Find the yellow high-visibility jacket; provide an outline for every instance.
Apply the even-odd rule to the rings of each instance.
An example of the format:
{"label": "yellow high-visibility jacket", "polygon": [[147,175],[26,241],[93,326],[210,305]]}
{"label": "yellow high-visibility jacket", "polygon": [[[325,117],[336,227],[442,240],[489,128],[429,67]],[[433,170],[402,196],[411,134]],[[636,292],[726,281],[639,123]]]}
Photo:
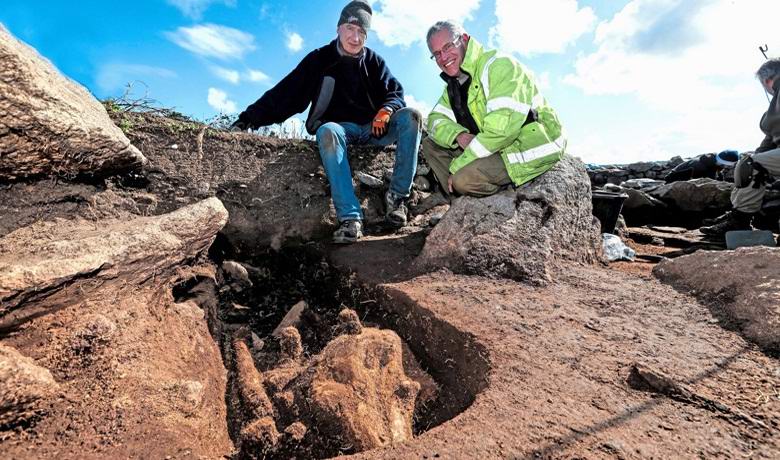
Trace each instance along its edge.
{"label": "yellow high-visibility jacket", "polygon": [[[480,131],[462,154],[455,158],[450,165],[450,173],[454,173],[474,160],[499,153],[514,184],[518,186],[531,180],[553,167],[563,156],[566,144],[561,125],[556,114],[539,92],[532,75],[523,65],[510,56],[501,54],[494,50],[485,50],[478,41],[470,37],[461,69],[472,77],[468,92],[467,107]],[[457,123],[446,89],[428,117],[428,131],[434,142],[445,148],[457,148],[456,137],[469,129]],[[528,117],[535,115],[536,121],[527,122]]]}

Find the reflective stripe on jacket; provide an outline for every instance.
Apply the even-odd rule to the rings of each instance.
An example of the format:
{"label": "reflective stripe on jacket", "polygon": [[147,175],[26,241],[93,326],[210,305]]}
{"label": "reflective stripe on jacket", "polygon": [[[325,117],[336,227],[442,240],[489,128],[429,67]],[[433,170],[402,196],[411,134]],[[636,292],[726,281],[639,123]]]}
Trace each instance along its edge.
{"label": "reflective stripe on jacket", "polygon": [[[469,41],[461,69],[472,77],[468,93],[468,109],[481,130],[463,152],[451,162],[449,171],[453,174],[474,160],[500,152],[501,157],[514,184],[519,186],[533,179],[551,168],[562,158],[566,144],[561,125],[556,114],[539,92],[531,73],[512,57],[500,54],[495,50],[486,50],[472,37]],[[457,123],[446,89],[428,117],[428,132],[435,142],[445,148],[457,148],[456,136],[469,130]],[[532,109],[536,112],[537,121],[525,123]]]}

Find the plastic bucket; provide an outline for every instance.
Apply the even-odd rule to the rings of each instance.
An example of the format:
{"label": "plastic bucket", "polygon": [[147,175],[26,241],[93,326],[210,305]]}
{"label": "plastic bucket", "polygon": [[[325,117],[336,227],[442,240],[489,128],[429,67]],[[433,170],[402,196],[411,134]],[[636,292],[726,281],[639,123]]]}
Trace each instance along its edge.
{"label": "plastic bucket", "polygon": [[593,215],[598,218],[601,224],[601,233],[614,233],[618,218],[621,212],[624,201],[628,198],[627,194],[598,190],[592,192]]}

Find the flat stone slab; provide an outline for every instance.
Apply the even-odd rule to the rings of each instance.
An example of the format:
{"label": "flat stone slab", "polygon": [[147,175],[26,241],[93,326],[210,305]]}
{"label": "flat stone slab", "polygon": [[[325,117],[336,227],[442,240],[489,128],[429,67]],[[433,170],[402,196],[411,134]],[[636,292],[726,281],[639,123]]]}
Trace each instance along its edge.
{"label": "flat stone slab", "polygon": [[23,307],[25,303],[60,288],[77,279],[87,277],[100,280],[122,277],[130,281],[139,282],[171,269],[183,261],[192,258],[209,247],[220,229],[225,225],[228,215],[222,203],[217,198],[211,198],[165,215],[124,220],[103,221],[98,225],[88,221],[67,221],[45,222],[22,228],[0,239],[0,328],[15,320],[14,311]]}
{"label": "flat stone slab", "polygon": [[730,231],[725,234],[727,249],[735,249],[740,247],[763,246],[775,247],[776,243],[775,238],[772,232],[767,230],[748,230],[744,231]]}

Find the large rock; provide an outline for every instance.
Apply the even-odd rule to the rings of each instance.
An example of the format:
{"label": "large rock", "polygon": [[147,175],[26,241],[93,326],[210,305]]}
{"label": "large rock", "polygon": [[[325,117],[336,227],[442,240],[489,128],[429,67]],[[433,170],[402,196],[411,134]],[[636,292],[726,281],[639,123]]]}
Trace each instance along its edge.
{"label": "large rock", "polygon": [[548,282],[556,268],[563,262],[593,263],[598,258],[600,241],[598,221],[593,217],[590,184],[581,160],[567,156],[552,169],[533,181],[515,190],[510,190],[485,198],[462,197],[453,201],[452,206],[428,237],[417,263],[428,269],[446,267],[456,272],[509,278],[539,284]]}
{"label": "large rock", "polygon": [[674,214],[669,212],[668,206],[663,202],[649,195],[645,191],[611,184],[606,184],[603,189],[612,192],[628,194],[628,198],[623,203],[621,214],[628,225],[634,227],[649,224],[657,224],[669,222],[671,217]]}
{"label": "large rock", "polygon": [[684,212],[726,211],[731,207],[730,197],[734,184],[706,178],[700,178],[687,181],[679,181],[664,185],[647,192],[651,196],[668,204]]}
{"label": "large rock", "polygon": [[0,429],[22,423],[38,415],[45,410],[45,403],[57,393],[59,387],[53,378],[49,370],[39,366],[31,359],[22,355],[13,348],[0,344]]}
{"label": "large rock", "polygon": [[680,289],[691,291],[708,303],[715,314],[721,318],[727,325],[738,327],[748,339],[770,350],[780,350],[780,248],[756,247],[748,247],[730,251],[699,251],[693,254],[663,261],[656,266],[653,272],[659,279]]}
{"label": "large rock", "polygon": [[421,385],[407,377],[404,371],[402,341],[393,331],[365,328],[360,333],[353,335],[343,335],[336,338],[315,358],[307,371],[297,391],[302,393],[311,410],[311,415],[319,431],[341,440],[343,444],[359,451],[404,442],[412,439],[412,419],[417,395]]}
{"label": "large rock", "polygon": [[143,281],[173,270],[178,264],[192,259],[210,246],[219,230],[225,225],[228,215],[221,202],[214,197],[166,215],[131,219],[102,221],[99,225],[88,221],[68,221],[44,222],[20,229],[0,239],[0,327],[5,327],[24,317],[38,314],[37,305],[23,305],[45,297],[77,280],[87,277],[92,278],[98,287],[100,281],[120,278],[130,281]]}
{"label": "large rock", "polygon": [[[438,388],[432,378],[419,367],[410,351],[394,331],[363,327],[355,310],[344,309],[339,314],[339,323],[333,330],[338,334],[319,354],[304,360],[301,333],[292,325],[281,330],[278,351],[255,350],[254,360],[246,342],[250,336],[250,330],[240,329],[234,333],[227,364],[232,371],[229,400],[233,406],[235,436],[239,441],[239,458],[276,457],[311,458],[316,451],[318,457],[366,450],[411,441],[415,405],[422,386],[424,402],[431,403]],[[262,373],[255,368],[256,362],[268,369]]]}
{"label": "large rock", "polygon": [[80,175],[101,175],[140,166],[147,160],[111,121],[102,105],[83,87],[59,73],[55,67],[33,49],[18,41],[0,24],[0,181],[8,181],[36,176],[49,176],[70,177]]}

